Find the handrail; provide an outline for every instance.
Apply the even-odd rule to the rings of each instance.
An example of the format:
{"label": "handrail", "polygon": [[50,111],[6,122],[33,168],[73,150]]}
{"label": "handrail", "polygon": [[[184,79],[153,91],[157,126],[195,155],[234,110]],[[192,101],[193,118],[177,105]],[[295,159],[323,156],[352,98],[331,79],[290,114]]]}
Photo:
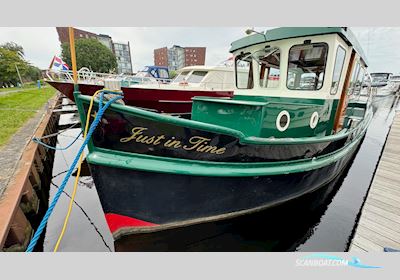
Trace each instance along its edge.
{"label": "handrail", "polygon": [[[171,79],[162,78],[144,77],[139,77],[132,75],[117,74],[105,73],[94,72],[86,68],[82,68],[77,72],[78,76],[78,83],[99,84],[104,85],[104,79],[117,79],[123,81],[127,81],[129,84],[129,80],[133,80],[139,83],[170,83]],[[72,70],[61,70],[48,69],[46,72],[46,76],[49,81],[64,81],[73,82],[72,74]]]}

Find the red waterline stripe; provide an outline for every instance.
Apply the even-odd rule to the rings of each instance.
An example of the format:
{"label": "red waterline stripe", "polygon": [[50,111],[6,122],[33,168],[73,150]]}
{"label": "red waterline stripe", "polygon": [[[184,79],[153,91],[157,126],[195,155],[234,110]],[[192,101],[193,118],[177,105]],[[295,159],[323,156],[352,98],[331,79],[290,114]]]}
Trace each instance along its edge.
{"label": "red waterline stripe", "polygon": [[105,216],[108,225],[111,232],[113,233],[117,230],[124,227],[138,227],[153,226],[157,226],[159,225],[155,224],[141,220],[126,216],[117,214],[110,213],[106,213]]}

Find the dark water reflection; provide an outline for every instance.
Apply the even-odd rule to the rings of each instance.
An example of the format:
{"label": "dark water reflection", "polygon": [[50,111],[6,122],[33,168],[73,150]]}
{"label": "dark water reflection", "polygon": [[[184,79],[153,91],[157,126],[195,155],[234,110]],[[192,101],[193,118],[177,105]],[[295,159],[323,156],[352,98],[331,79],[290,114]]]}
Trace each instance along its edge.
{"label": "dark water reflection", "polygon": [[[153,234],[144,234],[127,239],[122,239],[115,245],[118,251],[130,250],[135,251],[346,251],[357,219],[375,170],[393,118],[396,105],[394,97],[376,98],[373,103],[375,115],[357,155],[342,175],[329,185],[313,193],[291,202],[265,211],[229,220],[192,226]],[[105,251],[114,250],[114,245],[104,218],[96,190],[90,176],[83,176],[81,180],[67,231],[61,244],[59,251]],[[52,251],[62,226],[70,199],[63,193],[48,225],[44,245],[44,251]],[[82,142],[78,141],[66,152],[57,151],[53,172],[53,176],[67,170]],[[60,147],[66,146],[79,133],[79,129],[74,129],[58,137]],[[60,185],[64,177],[64,173],[52,179],[55,185]],[[71,194],[74,176],[67,185],[66,192]],[[51,190],[51,199],[57,189],[54,185]]]}

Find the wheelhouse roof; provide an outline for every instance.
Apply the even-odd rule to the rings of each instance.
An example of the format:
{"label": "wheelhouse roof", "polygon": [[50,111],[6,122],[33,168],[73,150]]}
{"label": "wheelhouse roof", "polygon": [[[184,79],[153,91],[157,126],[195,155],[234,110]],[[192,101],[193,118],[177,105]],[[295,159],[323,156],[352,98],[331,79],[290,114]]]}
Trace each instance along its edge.
{"label": "wheelhouse roof", "polygon": [[283,27],[265,31],[265,33],[259,34],[258,33],[244,37],[231,43],[230,53],[246,47],[262,43],[299,37],[312,36],[331,34],[338,34],[349,46],[353,46],[356,51],[360,56],[366,65],[368,65],[367,59],[364,52],[354,34],[348,28],[344,27]]}

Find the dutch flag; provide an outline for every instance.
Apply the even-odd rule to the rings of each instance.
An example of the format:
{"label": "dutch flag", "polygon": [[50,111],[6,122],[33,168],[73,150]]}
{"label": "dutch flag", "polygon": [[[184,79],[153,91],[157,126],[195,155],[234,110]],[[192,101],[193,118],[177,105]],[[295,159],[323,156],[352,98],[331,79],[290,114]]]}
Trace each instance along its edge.
{"label": "dutch flag", "polygon": [[49,68],[51,69],[62,70],[69,70],[69,68],[67,64],[59,57],[58,56],[54,56],[51,64]]}

